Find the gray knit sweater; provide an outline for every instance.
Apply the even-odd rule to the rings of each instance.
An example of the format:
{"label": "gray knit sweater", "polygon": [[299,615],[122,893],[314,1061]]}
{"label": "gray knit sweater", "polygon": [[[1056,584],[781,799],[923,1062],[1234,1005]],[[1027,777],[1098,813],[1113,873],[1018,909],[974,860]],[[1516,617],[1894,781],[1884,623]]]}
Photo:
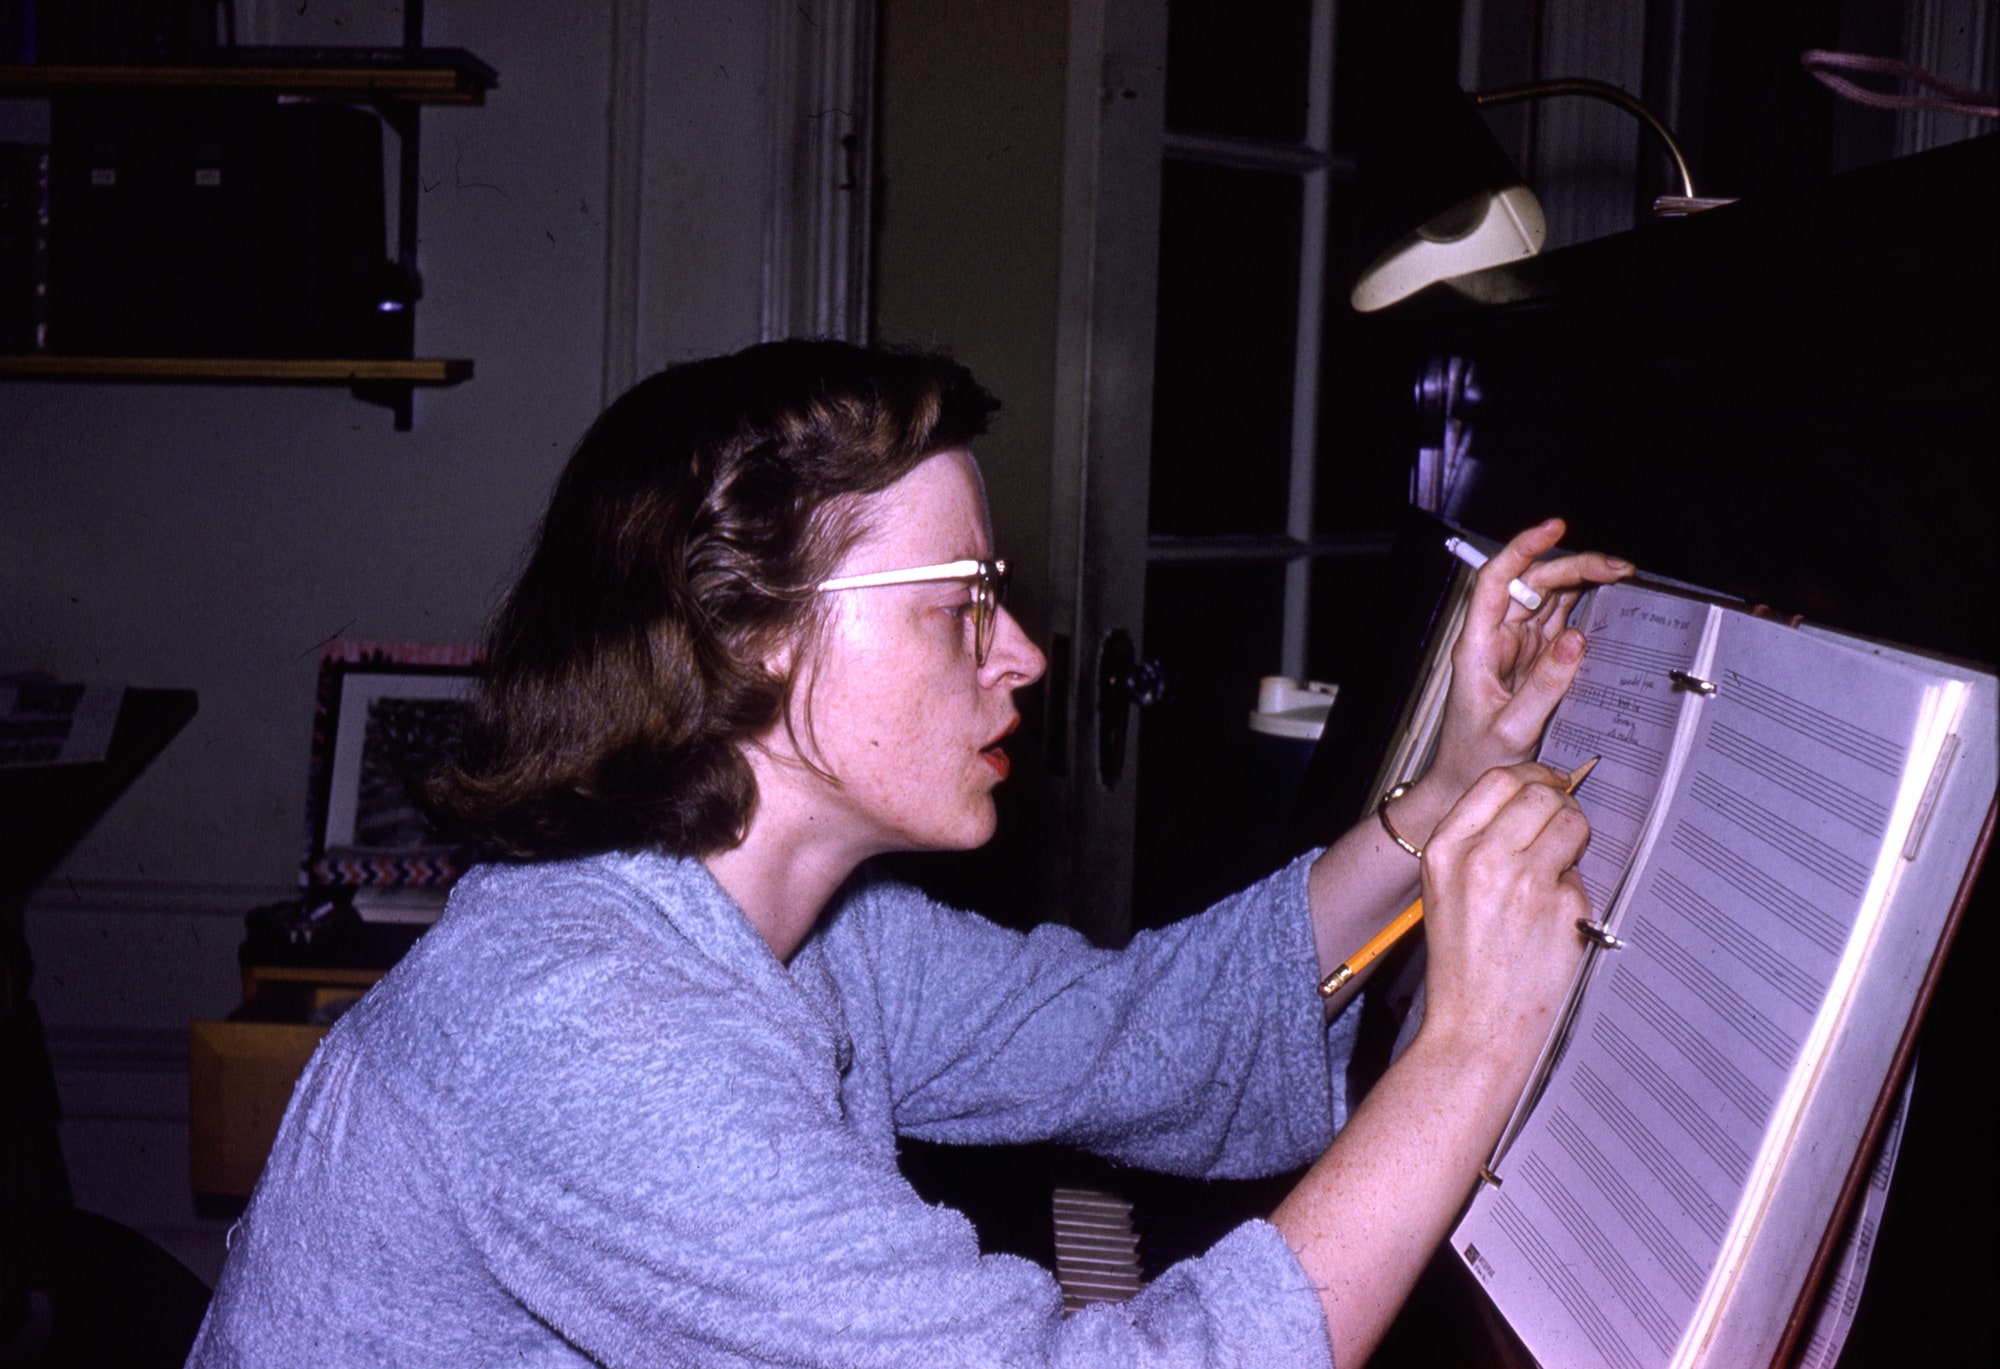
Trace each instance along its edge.
{"label": "gray knit sweater", "polygon": [[963,1216],[920,1200],[894,1165],[898,1134],[968,1144],[1054,1139],[1157,1170],[1220,1177],[1279,1172],[1324,1148],[1345,1106],[1339,1082],[1351,1029],[1319,1020],[1302,862],[1205,914],[1110,954],[1053,925],[1023,936],[933,903],[904,885],[858,878],[787,967],[698,862],[619,854],[566,864],[474,870],[435,929],[331,1032],[301,1080],[231,1252],[190,1365],[1328,1365],[1323,1318],[1302,1271],[1274,1229],[1252,1221],[1130,1302],[1063,1317],[1056,1283],[1031,1261],[981,1254]]}

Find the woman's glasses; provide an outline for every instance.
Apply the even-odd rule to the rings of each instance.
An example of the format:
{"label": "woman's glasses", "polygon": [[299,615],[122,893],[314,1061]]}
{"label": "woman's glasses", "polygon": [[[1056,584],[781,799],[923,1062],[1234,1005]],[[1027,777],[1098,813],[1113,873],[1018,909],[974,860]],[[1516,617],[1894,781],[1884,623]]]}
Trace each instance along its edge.
{"label": "woman's glasses", "polygon": [[971,583],[976,666],[984,667],[994,639],[999,606],[1003,597],[1010,572],[1006,560],[965,559],[941,564],[831,578],[818,585],[817,592],[884,586],[951,581],[966,581]]}

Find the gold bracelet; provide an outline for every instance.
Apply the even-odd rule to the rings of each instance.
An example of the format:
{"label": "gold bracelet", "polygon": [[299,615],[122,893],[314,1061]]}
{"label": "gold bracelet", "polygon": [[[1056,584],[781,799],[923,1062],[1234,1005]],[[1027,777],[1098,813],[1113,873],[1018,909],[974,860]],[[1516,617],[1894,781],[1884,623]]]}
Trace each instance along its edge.
{"label": "gold bracelet", "polygon": [[1413,844],[1400,834],[1392,824],[1387,812],[1389,804],[1408,793],[1413,788],[1413,782],[1406,781],[1396,785],[1382,796],[1376,807],[1376,815],[1383,829],[1395,844],[1413,857],[1422,860],[1423,849]]}

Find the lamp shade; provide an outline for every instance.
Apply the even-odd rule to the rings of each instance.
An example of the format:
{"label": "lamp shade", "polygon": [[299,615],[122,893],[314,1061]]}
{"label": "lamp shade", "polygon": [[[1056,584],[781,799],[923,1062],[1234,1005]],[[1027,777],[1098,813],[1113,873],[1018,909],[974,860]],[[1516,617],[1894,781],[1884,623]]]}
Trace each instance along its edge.
{"label": "lamp shade", "polygon": [[1490,133],[1471,99],[1454,85],[1432,82],[1407,85],[1381,116],[1362,154],[1360,192],[1365,210],[1364,239],[1376,252],[1350,294],[1353,307],[1363,312],[1383,308],[1437,281],[1537,254],[1547,237],[1541,206]]}

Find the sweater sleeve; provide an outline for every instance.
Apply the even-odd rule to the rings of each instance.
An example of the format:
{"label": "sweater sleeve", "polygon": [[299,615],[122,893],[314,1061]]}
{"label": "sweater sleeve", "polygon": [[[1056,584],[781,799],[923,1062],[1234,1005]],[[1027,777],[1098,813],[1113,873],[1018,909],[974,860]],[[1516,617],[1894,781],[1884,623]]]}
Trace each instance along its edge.
{"label": "sweater sleeve", "polygon": [[1322,1152],[1346,1114],[1345,1069],[1359,1014],[1351,1010],[1329,1027],[1320,1006],[1306,892],[1309,855],[1195,918],[1137,936],[1123,951],[1103,951],[1069,928],[1048,924],[1024,935],[937,905],[904,886],[884,883],[867,889],[827,932],[825,950],[859,1048],[879,1040],[899,1132],[954,1144],[1054,1140],[1159,1171],[1212,1178],[1259,1176],[1295,1167]]}
{"label": "sweater sleeve", "polygon": [[673,968],[614,958],[555,963],[518,988],[481,1027],[436,1114],[436,1158],[452,1189],[452,1209],[482,1264],[519,1304],[598,1363],[1085,1366],[1326,1365],[1325,1329],[1303,1274],[1275,1230],[1253,1222],[1128,1305],[1064,1318],[1055,1282],[1036,1265],[1007,1256],[980,1256],[971,1226],[957,1213],[923,1203],[842,1114],[841,1061],[820,1040],[828,1026],[808,1013],[773,1016],[720,984],[675,979]]}

